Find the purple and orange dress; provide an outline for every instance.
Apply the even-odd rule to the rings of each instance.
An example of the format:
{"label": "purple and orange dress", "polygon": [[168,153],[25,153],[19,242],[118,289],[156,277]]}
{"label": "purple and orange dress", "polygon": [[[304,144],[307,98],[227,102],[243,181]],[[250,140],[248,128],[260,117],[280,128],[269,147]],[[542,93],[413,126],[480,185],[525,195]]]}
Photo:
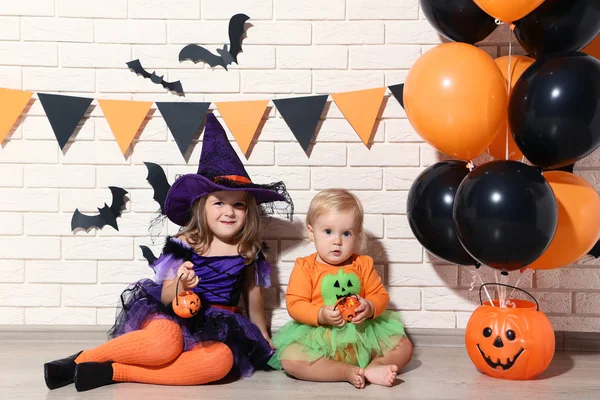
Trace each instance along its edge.
{"label": "purple and orange dress", "polygon": [[[145,322],[153,318],[164,318],[174,321],[181,326],[184,337],[184,351],[190,350],[198,344],[205,341],[217,341],[226,344],[231,350],[234,356],[234,365],[232,371],[235,375],[248,376],[255,370],[270,369],[267,363],[273,351],[257,326],[239,312],[237,308],[242,292],[246,268],[254,267],[256,285],[266,288],[270,286],[271,267],[261,254],[252,264],[247,264],[242,256],[200,256],[187,244],[176,238],[168,237],[161,255],[152,266],[156,274],[154,279],[143,279],[131,285],[121,294],[119,308],[114,326],[109,330],[109,335],[114,338],[129,332],[141,329]],[[162,283],[166,280],[175,279],[177,270],[186,261],[192,261],[196,275],[200,278],[199,283],[193,290],[201,299],[201,310],[193,317],[186,319],[181,318],[174,313],[171,305],[164,305],[161,301]]]}

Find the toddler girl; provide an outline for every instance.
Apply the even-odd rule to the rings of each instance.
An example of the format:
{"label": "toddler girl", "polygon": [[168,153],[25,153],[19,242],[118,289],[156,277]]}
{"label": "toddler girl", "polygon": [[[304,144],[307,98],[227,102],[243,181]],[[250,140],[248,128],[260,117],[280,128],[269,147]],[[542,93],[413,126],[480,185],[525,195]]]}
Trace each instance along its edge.
{"label": "toddler girl", "polygon": [[[299,379],[313,381],[347,381],[359,388],[363,388],[366,382],[387,386],[392,385],[400,368],[410,361],[412,354],[412,344],[406,336],[398,313],[386,311],[389,300],[389,296],[373,266],[372,257],[355,254],[363,246],[365,239],[363,228],[363,210],[359,200],[346,190],[334,189],[321,191],[311,202],[307,216],[308,237],[315,245],[317,252],[309,256],[297,259],[291,274],[286,294],[288,312],[293,319],[281,328],[273,337],[276,353],[269,362],[271,366],[278,368]],[[359,303],[351,322],[347,322],[336,307],[336,302],[355,294]]]}

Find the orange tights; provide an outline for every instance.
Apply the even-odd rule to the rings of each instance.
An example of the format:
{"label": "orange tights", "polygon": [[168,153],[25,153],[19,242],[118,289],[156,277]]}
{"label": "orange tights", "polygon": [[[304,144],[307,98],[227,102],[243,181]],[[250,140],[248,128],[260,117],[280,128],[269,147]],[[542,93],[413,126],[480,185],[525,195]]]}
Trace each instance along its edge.
{"label": "orange tights", "polygon": [[113,380],[117,382],[132,382],[169,385],[196,385],[216,381],[226,376],[233,366],[233,355],[229,347],[222,343],[216,342],[209,342],[201,343],[189,351],[183,352],[183,337],[180,326],[173,322],[166,319],[153,319],[140,330],[127,333],[101,345],[93,349],[83,351],[76,359],[75,363],[113,361]]}

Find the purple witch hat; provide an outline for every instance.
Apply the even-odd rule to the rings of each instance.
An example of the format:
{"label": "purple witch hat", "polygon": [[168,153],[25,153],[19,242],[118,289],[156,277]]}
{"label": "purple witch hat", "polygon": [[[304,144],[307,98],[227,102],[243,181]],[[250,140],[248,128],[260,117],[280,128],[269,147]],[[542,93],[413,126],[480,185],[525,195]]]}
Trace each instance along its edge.
{"label": "purple witch hat", "polygon": [[[241,161],[231,145],[222,126],[212,112],[208,114],[202,145],[202,149],[197,173],[187,174],[180,177],[173,183],[166,196],[163,213],[174,223],[181,226],[185,225],[190,219],[192,206],[198,199],[213,192],[222,191],[246,191],[253,195],[257,202],[268,212],[268,203],[285,202],[286,213],[290,216],[293,212],[293,204],[283,182],[278,182],[267,184],[257,184],[252,182]],[[271,212],[276,208],[271,204]]]}

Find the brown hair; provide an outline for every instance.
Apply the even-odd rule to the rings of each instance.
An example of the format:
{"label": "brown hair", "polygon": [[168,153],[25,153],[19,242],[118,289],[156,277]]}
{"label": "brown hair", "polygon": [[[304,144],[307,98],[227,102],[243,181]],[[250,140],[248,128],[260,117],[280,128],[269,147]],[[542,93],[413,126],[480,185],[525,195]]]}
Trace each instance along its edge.
{"label": "brown hair", "polygon": [[346,189],[327,189],[318,193],[312,200],[310,204],[306,219],[307,225],[313,225],[316,219],[320,216],[332,213],[349,212],[354,213],[355,219],[357,224],[356,229],[358,233],[358,251],[363,251],[366,245],[366,237],[363,226],[364,220],[364,211],[360,200]]}
{"label": "brown hair", "polygon": [[[261,218],[262,210],[257,204],[255,198],[246,191],[246,214],[245,223],[243,227],[236,237],[239,239],[237,248],[238,252],[245,260],[248,265],[254,261],[257,255],[262,249],[262,222]],[[180,230],[176,236],[185,236],[186,240],[195,250],[198,254],[202,254],[207,251],[214,237],[208,226],[206,219],[205,210],[206,203],[208,196],[203,196],[193,204],[190,221]]]}

